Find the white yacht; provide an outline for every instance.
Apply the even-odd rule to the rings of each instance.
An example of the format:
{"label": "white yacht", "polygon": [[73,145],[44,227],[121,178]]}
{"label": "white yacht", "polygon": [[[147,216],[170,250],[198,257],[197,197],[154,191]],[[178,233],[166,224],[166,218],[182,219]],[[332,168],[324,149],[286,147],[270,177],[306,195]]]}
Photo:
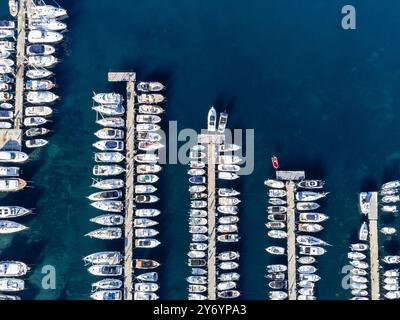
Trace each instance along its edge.
{"label": "white yacht", "polygon": [[27,229],[28,228],[23,225],[12,221],[4,220],[0,220],[0,234],[10,234],[19,232]]}
{"label": "white yacht", "polygon": [[99,276],[121,276],[123,272],[123,267],[120,265],[116,264],[112,265],[104,264],[96,264],[94,265],[93,265],[88,268],[88,272],[94,275]]}
{"label": "white yacht", "polygon": [[106,179],[104,180],[94,180],[92,186],[93,187],[99,189],[105,190],[118,189],[122,188],[125,184],[123,180],[121,179]]}
{"label": "white yacht", "polygon": [[139,174],[149,174],[156,173],[160,172],[162,168],[160,165],[154,164],[141,164],[136,166],[136,172]]}
{"label": "white yacht", "polygon": [[58,63],[58,59],[52,55],[37,55],[33,56],[29,56],[28,59],[27,64],[35,68],[49,68],[53,67]]}
{"label": "white yacht", "polygon": [[303,212],[299,214],[299,220],[300,222],[313,223],[319,223],[324,221],[328,219],[329,217],[325,214],[321,213],[307,212]]}
{"label": "white yacht", "polygon": [[28,28],[31,30],[41,30],[48,31],[61,32],[66,30],[67,26],[66,24],[55,19],[50,19],[52,18],[46,19],[38,19],[32,18],[34,19],[29,19],[28,24]]}
{"label": "white yacht", "polygon": [[117,117],[110,117],[106,118],[102,118],[97,120],[96,123],[102,126],[106,127],[117,128],[121,128],[125,126],[125,120],[121,118]]}
{"label": "white yacht", "polygon": [[92,194],[88,196],[88,199],[92,201],[109,200],[114,200],[122,198],[122,191],[118,190],[106,190],[108,191],[103,191],[92,193]]}
{"label": "white yacht", "polygon": [[158,225],[158,221],[156,221],[146,218],[135,218],[133,221],[133,226],[136,228],[144,228],[153,226]]}
{"label": "white yacht", "polygon": [[304,191],[298,191],[300,192],[296,192],[295,196],[297,201],[313,201],[318,200],[325,197],[330,193],[328,192],[322,192]]}
{"label": "white yacht", "polygon": [[32,44],[48,44],[57,43],[63,40],[63,35],[57,32],[49,31],[37,30],[33,30],[28,33],[28,41]]}
{"label": "white yacht", "polygon": [[140,217],[155,217],[161,214],[161,212],[159,210],[155,209],[138,209],[136,210],[135,211],[135,216]]}
{"label": "white yacht", "polygon": [[140,282],[142,283],[135,283],[134,288],[135,291],[138,292],[156,292],[159,288],[158,284],[149,282],[148,283],[144,282]]}
{"label": "white yacht", "polygon": [[16,28],[16,24],[15,21],[1,20],[0,21],[0,29],[14,29]]}
{"label": "white yacht", "polygon": [[67,17],[67,11],[64,9],[60,7],[56,7],[51,5],[39,5],[33,4],[33,7],[32,5],[28,14],[29,19],[62,19]]}
{"label": "white yacht", "polygon": [[124,139],[124,131],[120,129],[108,128],[102,128],[94,133],[94,135],[98,137],[100,139]]}
{"label": "white yacht", "polygon": [[43,117],[50,116],[53,112],[52,108],[45,106],[31,106],[25,108],[25,115],[28,117],[34,116],[38,116]]}
{"label": "white yacht", "polygon": [[118,175],[124,172],[126,170],[122,167],[114,164],[115,165],[95,165],[93,168],[93,174],[96,176],[109,176]]}
{"label": "white yacht", "polygon": [[51,92],[47,91],[29,91],[26,97],[28,102],[34,104],[51,103],[59,99],[59,96],[58,96]]}
{"label": "white yacht", "polygon": [[208,131],[213,132],[215,132],[216,131],[217,115],[216,111],[214,107],[211,107],[211,108],[208,113]]}
{"label": "white yacht", "polygon": [[386,183],[382,185],[381,189],[383,190],[388,189],[392,189],[400,187],[400,180],[394,180],[396,181],[391,181]]}
{"label": "white yacht", "polygon": [[150,248],[154,248],[160,245],[161,243],[161,242],[155,239],[147,238],[143,239],[136,239],[135,242],[135,247],[138,248],[145,248],[149,249]]}
{"label": "white yacht", "polygon": [[162,107],[155,105],[139,105],[138,112],[144,114],[152,114],[156,115],[160,114],[164,112],[164,110]]}
{"label": "white yacht", "polygon": [[117,226],[122,225],[124,221],[124,217],[122,215],[114,214],[105,214],[90,219],[91,222],[99,224],[105,226]]}
{"label": "white yacht", "polygon": [[325,183],[323,180],[301,180],[297,185],[298,187],[308,189],[319,189],[323,188],[323,187]]}
{"label": "white yacht", "polygon": [[125,109],[122,104],[109,104],[105,105],[99,105],[92,107],[93,110],[97,112],[101,113],[105,115],[112,116],[120,116],[125,114]]}
{"label": "white yacht", "polygon": [[21,190],[26,187],[27,184],[25,180],[18,178],[2,178],[4,179],[0,179],[0,192],[13,192]]}
{"label": "white yacht", "polygon": [[235,173],[229,172],[218,172],[218,179],[225,180],[234,180],[239,178],[239,175]]}
{"label": "white yacht", "polygon": [[137,132],[152,132],[160,130],[161,128],[160,126],[156,124],[143,123],[141,124],[137,124],[136,127]]}
{"label": "white yacht", "polygon": [[152,292],[151,293],[145,292],[134,292],[134,300],[158,300],[158,295]]}
{"label": "white yacht", "polygon": [[322,255],[326,253],[326,249],[316,246],[306,246],[300,245],[299,248],[300,249],[299,252],[300,254],[314,256],[318,256]]}
{"label": "white yacht", "polygon": [[28,56],[41,55],[50,55],[54,54],[56,50],[54,46],[42,44],[35,44],[27,46],[26,51],[26,52]]}
{"label": "white yacht", "polygon": [[359,240],[362,241],[366,241],[368,238],[368,227],[367,222],[363,222],[363,223],[359,231]]}
{"label": "white yacht", "polygon": [[86,264],[108,264],[112,265],[119,264],[123,259],[123,257],[121,253],[116,251],[107,251],[103,252],[97,252],[84,257],[83,259]]}
{"label": "white yacht", "polygon": [[164,101],[165,99],[165,97],[163,95],[159,94],[141,94],[137,96],[138,102],[142,104],[156,104]]}
{"label": "white yacht", "polygon": [[92,284],[93,291],[102,290],[112,290],[121,288],[123,285],[123,284],[122,280],[109,278],[110,279],[104,279],[96,282]]}
{"label": "white yacht", "polygon": [[18,167],[8,167],[0,166],[0,177],[18,177],[20,173],[20,168]]}
{"label": "white yacht", "polygon": [[363,192],[359,194],[359,204],[361,212],[362,213],[366,215],[369,213],[370,209],[370,200],[372,196],[372,193],[370,192]]}
{"label": "white yacht", "polygon": [[161,122],[161,117],[154,115],[140,114],[136,116],[136,119],[137,123],[145,123],[156,124],[160,122]]}
{"label": "white yacht", "polygon": [[285,187],[285,183],[283,181],[271,179],[267,179],[269,180],[265,180],[264,183],[265,185],[271,188],[277,189],[281,189]]}
{"label": "white yacht", "polygon": [[101,140],[94,143],[93,146],[99,150],[104,151],[124,151],[124,142],[119,140]]}
{"label": "white yacht", "polygon": [[21,291],[25,289],[25,284],[24,280],[20,279],[12,278],[1,278],[0,281],[0,292],[14,292]]}
{"label": "white yacht", "polygon": [[313,233],[322,231],[325,228],[321,225],[316,223],[301,223],[297,225],[298,230],[302,232],[306,232]]}
{"label": "white yacht", "polygon": [[23,152],[17,151],[0,151],[0,163],[3,162],[21,163],[26,161],[29,158],[27,154]]}
{"label": "white yacht", "polygon": [[122,153],[118,152],[98,152],[96,153],[95,154],[95,161],[98,162],[105,162],[118,163],[122,162],[125,158],[125,157]]}
{"label": "white yacht", "polygon": [[116,212],[120,212],[122,211],[124,206],[122,201],[108,200],[104,200],[100,201],[92,202],[91,205],[92,206],[97,209],[104,211]]}
{"label": "white yacht", "polygon": [[137,85],[137,87],[138,91],[147,92],[157,92],[161,91],[165,89],[165,86],[159,82],[139,82]]}
{"label": "white yacht", "polygon": [[23,276],[27,274],[27,273],[30,269],[25,263],[17,261],[0,261],[0,277],[12,277]]}
{"label": "white yacht", "polygon": [[49,121],[46,118],[42,117],[25,117],[24,120],[24,126],[29,127],[34,127],[43,125]]}
{"label": "white yacht", "polygon": [[157,188],[151,185],[139,184],[140,185],[135,185],[135,193],[138,194],[145,194],[154,193],[157,189]]}
{"label": "white yacht", "polygon": [[42,147],[48,144],[48,140],[44,139],[32,139],[30,140],[26,140],[25,142],[25,146],[28,148],[35,148]]}
{"label": "white yacht", "polygon": [[298,235],[296,238],[297,243],[304,245],[317,245],[328,246],[330,245],[326,242],[316,237],[308,235]]}
{"label": "white yacht", "polygon": [[84,236],[86,236],[93,238],[105,240],[109,240],[120,239],[122,236],[122,229],[118,227],[104,227],[106,228],[101,228],[88,233]]}
{"label": "white yacht", "polygon": [[221,112],[218,125],[218,132],[220,133],[224,133],[227,123],[228,117],[228,113],[224,112]]}
{"label": "white yacht", "polygon": [[153,237],[159,234],[159,231],[155,230],[157,229],[147,228],[138,228],[134,230],[135,237],[138,238],[144,238]]}
{"label": "white yacht", "polygon": [[0,206],[0,219],[5,219],[21,217],[32,213],[32,210],[17,206]]}
{"label": "white yacht", "polygon": [[94,101],[100,104],[119,104],[123,102],[123,97],[121,94],[115,93],[100,93],[94,95],[93,98]]}
{"label": "white yacht", "polygon": [[31,70],[27,70],[26,75],[28,78],[33,79],[41,79],[49,77],[54,74],[52,72],[46,69],[29,69]]}

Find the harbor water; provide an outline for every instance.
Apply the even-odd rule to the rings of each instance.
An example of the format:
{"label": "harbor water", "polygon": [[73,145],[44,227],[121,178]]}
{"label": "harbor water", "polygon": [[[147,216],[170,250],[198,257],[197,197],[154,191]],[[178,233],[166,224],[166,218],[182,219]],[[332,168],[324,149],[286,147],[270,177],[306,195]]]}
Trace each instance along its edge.
{"label": "harbor water", "polygon": [[[396,129],[400,117],[398,92],[400,88],[399,45],[394,30],[400,30],[398,15],[400,3],[394,0],[386,0],[384,5],[377,0],[352,0],[357,12],[357,30],[343,30],[341,26],[341,9],[347,1],[295,0],[203,1],[185,0],[165,1],[159,0],[111,2],[107,0],[61,0],[59,4],[69,11],[69,31],[57,54],[62,61],[55,69],[58,88],[54,91],[62,97],[55,107],[49,146],[33,152],[29,163],[23,166],[22,176],[34,187],[1,198],[1,205],[19,205],[34,209],[36,215],[17,220],[31,229],[12,236],[0,236],[0,259],[15,259],[27,262],[33,269],[28,276],[27,289],[21,296],[26,299],[89,299],[90,284],[96,280],[84,268],[82,257],[93,252],[124,247],[122,242],[107,243],[82,236],[96,227],[87,220],[96,213],[85,197],[94,191],[90,188],[96,125],[91,99],[93,91],[125,90],[122,86],[107,83],[107,72],[111,70],[135,70],[141,79],[161,81],[168,86],[164,128],[171,121],[177,121],[178,130],[189,128],[200,130],[206,126],[206,114],[213,103],[217,110],[229,112],[228,128],[255,129],[254,172],[250,175],[241,177],[237,187],[241,191],[240,220],[240,289],[243,299],[266,299],[267,282],[264,276],[266,265],[277,260],[266,255],[265,248],[278,242],[266,237],[267,188],[263,185],[264,179],[275,176],[269,158],[274,154],[279,157],[281,169],[306,171],[306,177],[326,180],[325,190],[332,192],[322,203],[322,211],[330,216],[320,237],[333,245],[324,256],[318,259],[318,272],[322,279],[318,285],[317,298],[322,299],[346,299],[350,296],[342,287],[342,268],[347,262],[348,245],[360,226],[357,193],[363,190],[373,190],[386,180],[400,178],[400,131]],[[188,269],[186,264],[189,241],[188,222],[189,197],[186,165],[166,164],[157,187],[161,196],[160,247],[151,251],[149,258],[160,261],[160,299],[186,299]],[[41,280],[53,266],[56,274],[56,288],[44,287]],[[0,19],[10,19],[6,0],[0,3]],[[397,243],[391,243],[388,251],[396,253]]]}

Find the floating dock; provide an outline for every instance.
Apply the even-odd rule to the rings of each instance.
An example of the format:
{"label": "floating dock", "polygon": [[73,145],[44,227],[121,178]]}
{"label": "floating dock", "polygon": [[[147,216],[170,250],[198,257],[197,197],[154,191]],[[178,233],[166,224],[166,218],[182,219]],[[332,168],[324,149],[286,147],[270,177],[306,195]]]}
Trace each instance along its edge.
{"label": "floating dock", "polygon": [[295,223],[296,219],[295,214],[295,210],[294,191],[295,185],[292,181],[286,182],[287,198],[288,209],[287,212],[287,247],[288,269],[288,296],[289,300],[297,300],[296,267],[296,246]]}
{"label": "floating dock", "polygon": [[133,268],[134,229],[133,228],[134,204],[135,191],[134,182],[134,178],[135,170],[134,166],[135,146],[135,99],[136,95],[135,88],[136,74],[131,72],[111,72],[107,75],[110,82],[127,81],[127,85],[126,120],[125,124],[126,128],[125,138],[126,154],[125,163],[126,161],[126,175],[125,179],[126,183],[125,188],[125,209],[124,232],[125,243],[124,244],[124,300],[133,300],[132,290]]}
{"label": "floating dock", "polygon": [[207,179],[208,187],[208,239],[207,269],[208,275],[208,300],[216,300],[217,296],[216,290],[217,282],[216,277],[217,273],[216,268],[216,165],[217,149],[219,145],[224,143],[225,139],[225,135],[209,133],[207,134],[200,134],[198,137],[198,143],[200,144],[207,145],[208,155],[207,161],[208,169],[208,181]]}
{"label": "floating dock", "polygon": [[19,5],[17,29],[18,34],[17,38],[16,55],[16,63],[15,86],[15,93],[14,128],[19,130],[23,125],[23,119],[24,113],[23,108],[24,104],[25,68],[26,59],[25,55],[26,41],[26,20],[27,12],[31,8],[32,2],[28,0],[20,0]]}
{"label": "floating dock", "polygon": [[370,260],[370,265],[371,287],[371,300],[380,300],[380,292],[379,269],[379,258],[378,235],[378,193],[373,191],[370,201],[370,210],[368,216],[369,222]]}

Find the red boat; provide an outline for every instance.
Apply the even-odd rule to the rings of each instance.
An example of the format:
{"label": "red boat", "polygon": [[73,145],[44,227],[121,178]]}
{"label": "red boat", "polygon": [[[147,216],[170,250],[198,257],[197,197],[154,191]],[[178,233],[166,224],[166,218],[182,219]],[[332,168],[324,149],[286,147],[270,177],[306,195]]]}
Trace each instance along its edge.
{"label": "red boat", "polygon": [[280,168],[279,167],[279,165],[278,158],[276,156],[272,156],[271,159],[273,168],[276,169]]}

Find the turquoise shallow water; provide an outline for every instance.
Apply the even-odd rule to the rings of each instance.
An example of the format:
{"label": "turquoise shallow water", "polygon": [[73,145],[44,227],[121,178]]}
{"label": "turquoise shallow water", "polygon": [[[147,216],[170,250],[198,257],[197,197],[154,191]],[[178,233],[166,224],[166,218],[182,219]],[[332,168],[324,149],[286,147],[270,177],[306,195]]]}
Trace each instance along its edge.
{"label": "turquoise shallow water", "polygon": [[[57,92],[62,96],[52,126],[51,145],[32,155],[32,160],[23,169],[24,178],[33,182],[34,188],[3,198],[1,204],[19,204],[34,208],[38,215],[20,221],[31,227],[29,231],[10,237],[0,237],[0,258],[20,259],[32,265],[33,269],[29,276],[29,288],[22,296],[31,299],[87,299],[91,280],[80,260],[85,254],[115,246],[81,236],[93,228],[87,219],[95,214],[84,197],[90,192],[94,122],[95,118],[90,109],[92,92],[114,89],[105,81],[108,70],[134,69],[144,79],[161,80],[168,85],[168,105],[165,120],[178,120],[178,129],[204,127],[206,114],[210,105],[215,104],[220,111],[227,109],[230,114],[228,127],[255,129],[255,165],[253,174],[241,178],[239,185],[242,199],[240,230],[241,234],[241,290],[245,299],[264,299],[267,291],[263,268],[273,260],[265,255],[264,248],[273,243],[266,238],[265,223],[266,193],[262,180],[273,175],[269,160],[270,154],[278,154],[282,169],[304,169],[308,177],[325,179],[330,195],[324,203],[323,210],[331,216],[321,237],[334,245],[318,264],[322,278],[318,286],[318,297],[322,299],[346,299],[348,294],[341,288],[341,268],[346,262],[347,247],[360,222],[357,206],[357,192],[367,188],[374,188],[383,181],[400,176],[399,130],[397,130],[400,80],[398,61],[400,47],[393,31],[400,27],[396,14],[400,8],[398,1],[385,1],[384,7],[377,1],[352,1],[357,9],[358,30],[344,32],[340,27],[340,11],[345,1],[290,0],[250,1],[209,1],[175,0],[172,6],[170,1],[155,0],[139,1],[120,0],[116,3],[104,0],[64,0],[59,3],[70,11],[69,31],[59,53],[62,63],[56,68],[58,88]],[[188,202],[186,167],[181,165],[166,165],[158,188],[162,191],[161,246],[150,254],[162,263],[160,270],[161,297],[167,299],[181,299],[186,297],[186,256],[189,240],[187,229]],[[55,291],[41,289],[41,268],[46,265],[56,266],[57,284]],[[4,0],[0,4],[0,18],[9,18],[5,4]]]}

